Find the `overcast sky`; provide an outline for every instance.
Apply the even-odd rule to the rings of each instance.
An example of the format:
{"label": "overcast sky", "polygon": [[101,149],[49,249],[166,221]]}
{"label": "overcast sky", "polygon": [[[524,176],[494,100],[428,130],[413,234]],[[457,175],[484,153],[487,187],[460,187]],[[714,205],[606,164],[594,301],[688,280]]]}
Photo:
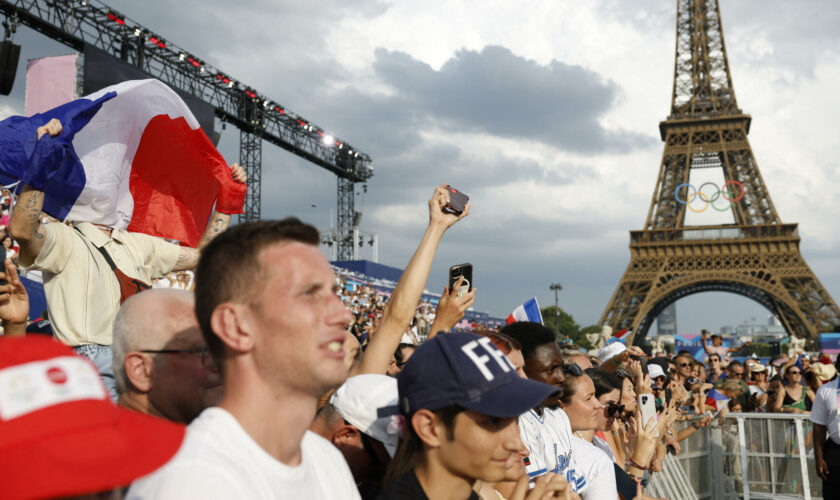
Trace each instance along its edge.
{"label": "overcast sky", "polygon": [[[629,261],[628,230],[643,228],[663,151],[657,124],[668,115],[673,80],[675,8],[674,0],[517,2],[479,1],[408,2],[329,0],[317,2],[266,0],[183,2],[111,0],[110,6],[371,155],[376,174],[356,199],[364,230],[378,233],[380,263],[404,267],[422,235],[427,217],[426,202],[434,186],[445,181],[471,195],[472,214],[445,235],[427,288],[439,291],[445,284],[448,265],[469,261],[475,265],[476,308],[502,317],[533,295],[545,306],[555,303],[549,284],[561,282],[560,304],[583,326],[597,322]],[[836,82],[840,80],[840,5],[830,1],[720,0],[725,38],[738,104],[753,117],[749,140],[781,220],[800,224],[802,254],[835,299],[840,298],[839,234],[832,216],[840,210],[836,118],[840,113]],[[335,211],[335,176],[266,143],[263,150],[262,215],[267,218],[294,215],[325,228]],[[746,298],[721,293],[697,295],[678,302],[678,328],[685,333],[751,321],[765,323],[768,312]],[[68,49],[22,26],[14,41],[23,45],[21,68],[26,59],[68,53]],[[0,98],[0,116],[23,113],[24,70],[20,69],[12,96]],[[238,159],[238,132],[230,126],[222,132],[220,149],[229,161]],[[716,219],[695,217],[689,224],[716,223]]]}

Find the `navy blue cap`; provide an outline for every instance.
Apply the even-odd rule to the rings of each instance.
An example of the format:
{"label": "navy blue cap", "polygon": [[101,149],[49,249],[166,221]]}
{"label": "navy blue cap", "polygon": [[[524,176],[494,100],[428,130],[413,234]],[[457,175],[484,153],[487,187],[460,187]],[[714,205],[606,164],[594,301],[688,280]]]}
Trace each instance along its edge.
{"label": "navy blue cap", "polygon": [[47,335],[52,336],[53,332],[50,320],[39,318],[30,323],[26,328],[26,333],[34,333]]}
{"label": "navy blue cap", "polygon": [[505,355],[493,345],[489,338],[470,333],[438,334],[418,347],[398,376],[399,407],[402,413],[409,416],[421,409],[435,410],[452,405],[457,405],[489,416],[501,418],[514,418],[538,405],[543,401],[559,393],[558,388],[539,382],[521,378]]}

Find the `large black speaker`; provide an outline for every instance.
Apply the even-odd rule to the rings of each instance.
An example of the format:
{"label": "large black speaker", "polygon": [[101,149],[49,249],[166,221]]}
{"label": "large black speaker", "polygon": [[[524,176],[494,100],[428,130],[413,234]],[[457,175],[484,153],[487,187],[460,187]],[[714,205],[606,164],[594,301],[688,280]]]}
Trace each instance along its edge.
{"label": "large black speaker", "polygon": [[14,82],[19,59],[21,46],[13,44],[10,40],[5,40],[0,43],[0,94],[5,95],[9,95],[12,89]]}
{"label": "large black speaker", "polygon": [[773,341],[769,343],[770,351],[770,355],[772,356],[776,356],[781,354],[781,346],[780,342],[776,341]]}

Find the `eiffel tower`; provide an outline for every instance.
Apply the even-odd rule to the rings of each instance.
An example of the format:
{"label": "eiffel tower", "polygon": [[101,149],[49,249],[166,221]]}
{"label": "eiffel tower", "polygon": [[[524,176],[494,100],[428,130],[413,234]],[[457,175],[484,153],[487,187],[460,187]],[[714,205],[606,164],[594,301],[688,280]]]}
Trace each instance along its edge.
{"label": "eiffel tower", "polygon": [[[692,294],[710,291],[723,291],[739,294],[762,304],[777,317],[790,335],[815,340],[819,333],[835,331],[840,322],[840,310],[800,254],[797,224],[781,222],[760,173],[747,137],[752,119],[737,106],[725,47],[718,0],[678,0],[677,13],[675,71],[670,116],[658,126],[665,145],[658,177],[644,229],[630,232],[631,260],[600,320],[600,324],[631,331],[628,343],[640,344],[659,313],[675,301]],[[731,211],[735,223],[700,226],[685,226],[686,210],[697,212],[710,207]],[[725,182],[722,187],[709,182],[695,188],[689,184],[690,171],[701,168],[721,168]]]}

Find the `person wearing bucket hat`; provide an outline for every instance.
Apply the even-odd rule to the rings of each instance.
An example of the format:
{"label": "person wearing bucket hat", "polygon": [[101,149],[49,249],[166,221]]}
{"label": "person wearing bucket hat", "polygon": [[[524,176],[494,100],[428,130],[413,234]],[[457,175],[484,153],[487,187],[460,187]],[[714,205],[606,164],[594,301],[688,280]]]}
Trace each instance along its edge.
{"label": "person wearing bucket hat", "polygon": [[[520,467],[523,449],[516,418],[546,399],[559,395],[556,387],[519,377],[513,365],[489,338],[470,333],[448,334],[438,335],[418,348],[398,376],[399,409],[406,422],[406,437],[401,442],[386,474],[384,499],[479,499],[473,489],[477,481],[493,483],[503,480],[510,469]],[[566,482],[559,477],[548,475],[538,481],[539,491],[567,488]],[[521,498],[527,489],[528,477],[522,474],[514,498]]]}
{"label": "person wearing bucket hat", "polygon": [[404,420],[399,418],[397,381],[394,377],[377,374],[362,374],[350,378],[334,392],[330,400],[318,413],[310,429],[333,443],[343,455],[349,466],[363,499],[374,498],[381,492],[381,482],[388,464],[394,455]]}
{"label": "person wearing bucket hat", "polygon": [[69,347],[42,336],[0,337],[0,470],[4,479],[0,482],[0,497],[6,500],[65,497],[106,492],[129,485],[135,479],[153,471],[168,461],[177,451],[184,437],[185,426],[117,407],[113,404],[97,370],[91,362],[75,354]]}

